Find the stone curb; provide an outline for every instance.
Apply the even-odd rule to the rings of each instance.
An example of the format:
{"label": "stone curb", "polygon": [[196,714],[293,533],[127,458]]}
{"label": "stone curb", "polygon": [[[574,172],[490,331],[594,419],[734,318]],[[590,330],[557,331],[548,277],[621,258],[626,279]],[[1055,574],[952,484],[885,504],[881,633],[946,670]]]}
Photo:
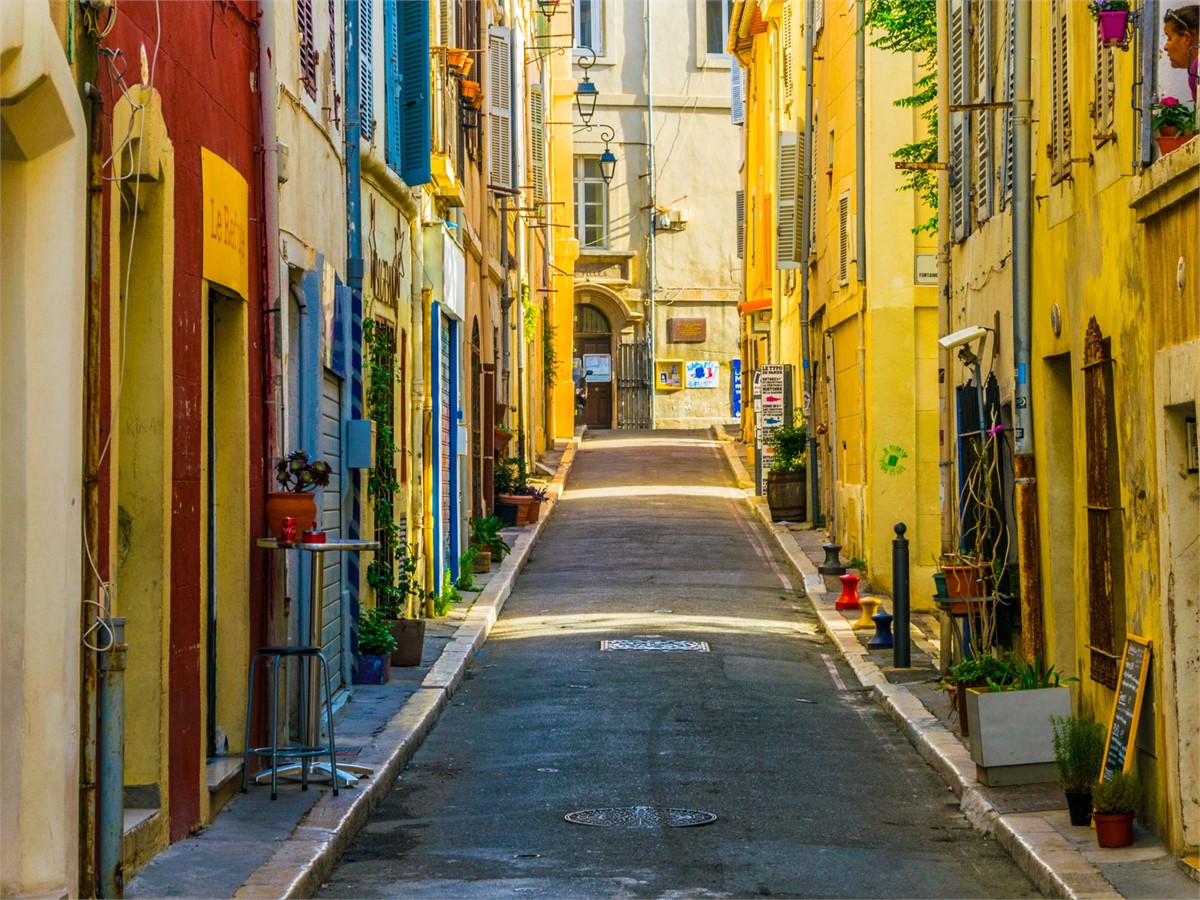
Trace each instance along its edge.
{"label": "stone curb", "polygon": [[295,898],[315,896],[342,854],[366,822],[372,810],[385,798],[406,763],[411,759],[461,683],[468,666],[486,640],[553,509],[559,501],[582,437],[578,432],[568,443],[547,489],[548,498],[533,530],[519,534],[500,568],[468,610],[450,642],[445,647],[417,689],[357,757],[356,762],[373,767],[376,773],[351,790],[341,790],[336,798],[329,792],[310,809],[288,839],[282,842],[265,863],[256,869],[233,896],[244,898]]}
{"label": "stone curb", "polygon": [[777,544],[803,578],[806,596],[837,648],[858,679],[894,721],[920,755],[938,772],[959,799],[961,808],[974,829],[994,837],[1044,896],[1063,898],[1118,898],[1122,896],[1074,846],[1041,816],[1034,814],[1001,814],[977,786],[974,764],[966,747],[902,684],[891,684],[858,639],[845,618],[833,608],[821,605],[815,597],[824,592],[824,583],[815,566],[784,527],[772,522],[765,498],[754,493],[752,479],[733,442],[713,428],[738,487],[745,489],[747,503],[775,538]]}

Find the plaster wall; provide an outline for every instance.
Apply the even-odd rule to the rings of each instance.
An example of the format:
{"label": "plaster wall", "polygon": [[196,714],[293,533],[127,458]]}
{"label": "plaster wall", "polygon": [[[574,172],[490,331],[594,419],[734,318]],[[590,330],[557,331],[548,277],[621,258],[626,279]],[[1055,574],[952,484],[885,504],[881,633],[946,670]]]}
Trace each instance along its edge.
{"label": "plaster wall", "polygon": [[6,549],[0,575],[0,680],[4,685],[7,712],[0,720],[0,892],[3,896],[74,895],[78,888],[78,819],[81,545],[82,421],[85,285],[86,124],[60,41],[52,25],[47,4],[0,3],[0,93],[3,123],[0,166],[0,426],[0,535]]}

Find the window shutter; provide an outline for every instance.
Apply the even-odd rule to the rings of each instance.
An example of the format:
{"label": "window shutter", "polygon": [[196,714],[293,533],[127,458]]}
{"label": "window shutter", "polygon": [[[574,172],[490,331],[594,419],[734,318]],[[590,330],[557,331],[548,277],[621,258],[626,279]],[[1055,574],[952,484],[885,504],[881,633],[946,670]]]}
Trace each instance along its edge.
{"label": "window shutter", "polygon": [[1071,129],[1068,86],[1067,3],[1063,0],[1051,0],[1051,161],[1051,183],[1056,184],[1068,177],[1070,169]]}
{"label": "window shutter", "polygon": [[436,0],[438,8],[438,45],[444,47],[457,47],[454,24],[455,20],[453,4],[453,0]]}
{"label": "window shutter", "polygon": [[849,193],[845,192],[839,197],[838,206],[839,252],[839,261],[838,276],[840,285],[848,284],[849,263],[850,259],[850,208]]}
{"label": "window shutter", "polygon": [[431,130],[430,87],[429,0],[404,0],[398,4],[398,33],[400,88],[400,176],[411,186],[430,183]]}
{"label": "window shutter", "polygon": [[824,24],[824,0],[814,0],[813,5],[813,27],[814,37],[820,33]]}
{"label": "window shutter", "polygon": [[782,12],[781,23],[781,43],[783,86],[783,102],[785,107],[793,103],[795,92],[794,31],[794,24],[793,3],[785,2]]}
{"label": "window shutter", "polygon": [[[976,154],[975,189],[974,193],[976,221],[980,224],[989,219],[993,212],[994,156],[993,148],[994,134],[994,114],[992,110],[985,109],[978,112],[978,125],[975,137]],[[993,99],[993,44],[992,11],[993,3],[989,0],[975,0],[972,5],[975,15],[975,102],[990,103]]]}
{"label": "window shutter", "polygon": [[734,59],[730,64],[731,80],[731,120],[733,124],[741,126],[744,122],[744,85],[745,71]]}
{"label": "window shutter", "polygon": [[1011,200],[1013,188],[1013,171],[1015,151],[1015,134],[1012,105],[1015,101],[1015,5],[1018,0],[1006,0],[1005,9],[1005,58],[1006,88],[1005,99],[1009,104],[1002,115],[1004,140],[1002,181],[1000,200],[1000,210],[1005,209]]}
{"label": "window shutter", "polygon": [[736,238],[736,255],[738,259],[744,258],[745,222],[745,191],[741,189],[736,191],[735,202]]}
{"label": "window shutter", "polygon": [[796,132],[780,132],[777,161],[778,165],[776,200],[777,217],[776,224],[776,268],[787,269],[798,268],[799,206],[797,201],[799,193],[803,137]]}
{"label": "window shutter", "polygon": [[315,46],[313,0],[297,0],[297,24],[300,42],[301,83],[311,98],[316,99],[316,79],[317,57]]}
{"label": "window shutter", "polygon": [[385,58],[386,114],[386,160],[389,167],[398,174],[401,168],[402,88],[400,80],[399,23],[398,0],[384,0],[383,18]]}
{"label": "window shutter", "polygon": [[369,142],[372,138],[373,112],[373,4],[372,0],[359,0],[359,34],[360,118],[362,134]]}
{"label": "window shutter", "polygon": [[501,27],[491,27],[488,33],[488,127],[489,145],[486,151],[490,168],[490,181],[494,186],[511,189],[513,185],[513,147],[512,134],[511,71],[512,39],[511,30]]}
{"label": "window shutter", "polygon": [[1094,118],[1094,140],[1099,146],[1115,138],[1114,129],[1115,99],[1114,49],[1104,47],[1097,27],[1095,31],[1096,51],[1096,68]]}
{"label": "window shutter", "polygon": [[[968,208],[967,204],[970,175],[968,166],[969,114],[965,112],[950,112],[950,178],[952,239],[959,242],[969,234]],[[967,95],[965,77],[968,22],[963,0],[951,0],[949,17],[950,63],[950,94],[952,104],[965,104]]]}
{"label": "window shutter", "polygon": [[530,106],[531,148],[531,169],[535,202],[547,200],[546,181],[546,160],[544,98],[542,85],[531,85]]}

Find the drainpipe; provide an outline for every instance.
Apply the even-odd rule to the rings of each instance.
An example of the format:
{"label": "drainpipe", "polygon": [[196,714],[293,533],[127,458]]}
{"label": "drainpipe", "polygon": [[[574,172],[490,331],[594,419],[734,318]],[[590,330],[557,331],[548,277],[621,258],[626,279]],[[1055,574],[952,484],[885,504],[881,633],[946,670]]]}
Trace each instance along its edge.
{"label": "drainpipe", "polygon": [[[951,234],[948,214],[938,214],[938,304],[939,334],[950,333],[950,251]],[[957,513],[953,498],[954,494],[952,482],[953,462],[948,447],[943,444],[939,453],[939,466],[941,547],[950,548],[953,541],[953,521]],[[938,0],[936,9],[938,42],[937,59],[937,77],[939,85],[948,85],[950,77],[948,27],[948,0]],[[947,160],[949,156],[949,125],[950,117],[948,91],[939,89],[937,97],[938,113],[938,160]],[[939,435],[950,435],[953,429],[952,410],[953,386],[943,377],[940,381]],[[946,168],[937,172],[939,197],[949,197],[949,174]]]}
{"label": "drainpipe", "polygon": [[[420,212],[422,203],[414,196],[413,212],[410,222],[410,237],[412,258],[410,291],[411,363],[412,381],[408,401],[409,409],[415,413],[410,417],[407,441],[412,449],[410,499],[411,523],[409,530],[414,546],[419,538],[423,547],[432,546],[432,533],[426,529],[430,522],[426,514],[426,499],[424,463],[425,458],[423,441],[429,410],[426,406],[424,368],[426,362],[424,310],[426,305],[423,278],[423,229]],[[411,547],[406,547],[406,552],[411,552]]]}
{"label": "drainpipe", "polygon": [[99,689],[101,724],[99,743],[100,788],[99,797],[98,878],[99,896],[110,898],[123,896],[124,768],[124,734],[125,712],[124,680],[127,648],[124,638],[125,618],[118,617],[110,619],[113,639],[107,650],[99,655]]}
{"label": "drainpipe", "polygon": [[[652,71],[653,21],[652,16],[653,0],[646,0],[646,73],[647,113],[646,138],[648,169],[647,175],[649,196],[648,205],[649,240],[648,247],[648,278],[649,282],[646,339],[652,365],[655,352],[656,330],[655,324],[656,308],[656,225],[655,221],[656,189],[653,116],[654,112]],[[655,428],[655,391],[652,384],[649,391],[649,428]]]}
{"label": "drainpipe", "polygon": [[1042,656],[1042,606],[1039,550],[1040,542],[1029,377],[1031,346],[1032,249],[1031,168],[1032,114],[1031,77],[1031,4],[1016,3],[1014,16],[1016,69],[1014,122],[1013,253],[1013,315],[1015,383],[1015,443],[1014,472],[1020,582],[1023,649],[1027,659],[1034,660]]}
{"label": "drainpipe", "polygon": [[[345,117],[345,144],[347,251],[346,269],[348,290],[344,345],[349,376],[343,381],[344,410],[349,410],[349,419],[360,419],[363,414],[362,381],[362,288],[364,269],[361,235],[361,156],[360,143],[361,127],[360,76],[360,0],[345,0],[345,72],[346,94]],[[344,452],[341,462],[349,489],[342,501],[347,512],[348,537],[352,540],[360,538],[361,498],[361,469],[349,469]],[[361,558],[358,550],[345,554],[346,567],[343,588],[348,591],[352,613],[351,630],[356,632]],[[349,654],[344,652],[342,658],[343,666],[348,666]]]}
{"label": "drainpipe", "polygon": [[[865,323],[868,290],[866,283],[866,201],[865,168],[866,164],[865,67],[865,3],[860,2],[856,4],[856,28],[855,49],[856,67],[855,110],[856,155],[856,277],[860,286],[858,320],[858,344],[857,349],[860,402],[865,410],[867,406]],[[868,486],[866,473],[870,472],[867,456],[867,415],[859,415],[860,445],[860,461],[862,468],[864,494]],[[865,501],[859,505],[860,526],[859,534],[865,552],[868,539],[866,532],[866,513],[867,505]]]}
{"label": "drainpipe", "polygon": [[[91,104],[90,155],[90,174],[87,229],[88,233],[84,435],[85,457],[83,492],[84,540],[87,547],[98,549],[100,513],[99,509],[101,393],[102,378],[100,352],[103,329],[102,259],[103,255],[103,93],[90,83],[85,89]],[[79,891],[81,896],[94,896],[96,881],[96,852],[97,680],[97,652],[86,640],[81,644],[80,775],[80,852]],[[93,608],[87,601],[99,596],[102,588],[101,577],[85,559],[83,566],[81,617],[81,634],[87,635],[93,624]],[[100,608],[95,613],[104,617],[109,610]]]}
{"label": "drainpipe", "polygon": [[817,444],[817,437],[811,421],[811,409],[814,398],[812,353],[810,343],[810,284],[808,260],[811,253],[812,211],[815,205],[810,195],[815,189],[815,182],[812,176],[813,166],[815,131],[813,121],[813,7],[811,3],[804,3],[805,103],[804,107],[805,137],[802,170],[805,182],[803,195],[807,198],[801,213],[801,258],[800,284],[801,288],[800,321],[803,379],[808,450],[808,507],[810,521],[815,524],[820,520],[820,497]]}

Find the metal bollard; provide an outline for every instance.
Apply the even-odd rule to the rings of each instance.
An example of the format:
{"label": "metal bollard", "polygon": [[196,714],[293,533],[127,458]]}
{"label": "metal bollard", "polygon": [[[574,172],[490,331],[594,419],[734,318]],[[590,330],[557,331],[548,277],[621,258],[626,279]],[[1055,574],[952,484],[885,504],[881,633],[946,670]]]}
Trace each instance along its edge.
{"label": "metal bollard", "polygon": [[893,527],[897,536],[893,541],[893,597],[894,627],[893,661],[895,668],[907,668],[911,666],[910,651],[909,542],[905,536],[906,528],[905,523],[898,523]]}

